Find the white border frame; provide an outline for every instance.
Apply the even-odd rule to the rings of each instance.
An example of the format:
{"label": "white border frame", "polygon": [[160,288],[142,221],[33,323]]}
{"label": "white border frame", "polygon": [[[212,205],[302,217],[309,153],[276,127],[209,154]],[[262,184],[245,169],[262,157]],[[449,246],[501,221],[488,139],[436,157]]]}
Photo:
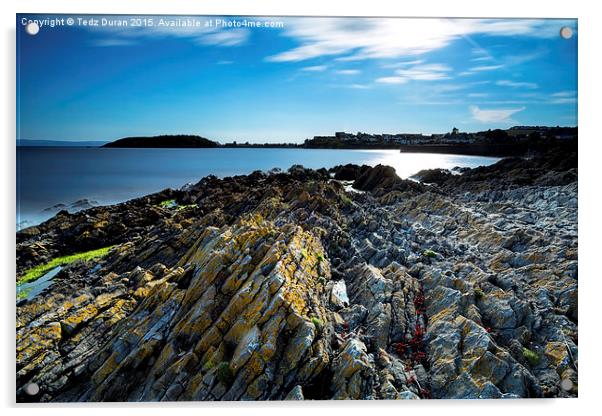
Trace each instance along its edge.
{"label": "white border frame", "polygon": [[[3,200],[1,228],[4,312],[2,322],[2,375],[0,379],[3,405],[10,408],[8,413],[24,415],[45,413],[43,415],[89,414],[106,416],[108,411],[117,415],[128,415],[135,411],[164,416],[166,412],[191,413],[208,412],[222,414],[260,413],[264,415],[304,415],[311,413],[343,413],[347,415],[364,415],[369,412],[390,413],[404,412],[426,414],[464,415],[475,412],[507,416],[509,412],[530,411],[540,413],[566,415],[596,409],[601,374],[599,349],[602,340],[597,298],[602,294],[600,266],[596,260],[602,247],[600,243],[600,224],[599,171],[602,136],[598,104],[602,94],[599,77],[602,73],[599,42],[602,38],[602,15],[595,9],[595,2],[560,1],[530,2],[523,0],[505,0],[496,2],[461,0],[404,2],[400,1],[312,0],[297,1],[275,0],[199,0],[195,1],[177,0],[88,0],[77,2],[66,0],[25,0],[1,2],[3,34],[1,66],[4,97],[1,102],[3,134],[1,141],[2,187]],[[15,405],[14,347],[15,343],[14,327],[15,311],[14,303],[15,195],[15,14],[19,13],[172,14],[291,15],[450,17],[516,17],[579,18],[579,118],[580,146],[579,244],[579,263],[582,280],[579,290],[580,304],[580,390],[578,399],[513,400],[503,401],[469,401],[435,400],[426,402],[328,402],[182,403],[27,405]]]}

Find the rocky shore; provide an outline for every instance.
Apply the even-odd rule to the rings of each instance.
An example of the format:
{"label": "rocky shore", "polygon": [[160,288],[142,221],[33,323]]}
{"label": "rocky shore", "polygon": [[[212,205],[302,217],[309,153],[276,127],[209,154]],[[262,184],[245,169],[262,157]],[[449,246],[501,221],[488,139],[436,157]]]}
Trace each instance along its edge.
{"label": "rocky shore", "polygon": [[[437,170],[419,172],[416,181],[399,179],[392,168],[348,165],[314,171],[297,165],[285,172],[262,173],[219,179],[211,176],[181,190],[168,190],[113,206],[91,208],[72,214],[62,211],[45,223],[17,232],[17,282],[29,272],[63,256],[111,247],[103,257],[62,264],[47,287],[35,296],[17,302],[17,401],[116,401],[382,399],[570,397],[578,391],[577,236],[577,153],[551,153],[535,159],[505,159],[494,165],[461,173]],[[34,395],[26,394],[33,382],[41,389]]]}

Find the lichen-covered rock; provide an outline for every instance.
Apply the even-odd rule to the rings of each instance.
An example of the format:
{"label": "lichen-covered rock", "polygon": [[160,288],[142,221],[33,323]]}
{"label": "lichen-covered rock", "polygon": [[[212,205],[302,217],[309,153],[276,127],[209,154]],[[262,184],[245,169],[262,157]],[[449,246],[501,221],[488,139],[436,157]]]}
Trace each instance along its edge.
{"label": "lichen-covered rock", "polygon": [[[399,180],[390,167],[344,166],[331,170],[342,180],[353,180],[361,192],[348,192],[324,170],[314,171],[296,165],[286,173],[276,171],[222,179],[208,177],[179,191],[167,191],[111,207],[95,207],[73,214],[61,212],[44,224],[17,233],[17,274],[21,277],[27,269],[77,250],[117,244],[104,259],[66,265],[40,294],[17,303],[17,400],[22,401],[116,401],[380,399],[560,397],[578,395],[577,202],[576,170],[572,162],[545,159],[505,160],[491,167],[474,169],[459,175],[437,174],[434,186]],[[29,397],[24,390],[29,383],[37,383],[41,393]],[[159,205],[167,197],[176,201],[171,207]],[[561,380],[571,380],[570,389],[563,390]]]}

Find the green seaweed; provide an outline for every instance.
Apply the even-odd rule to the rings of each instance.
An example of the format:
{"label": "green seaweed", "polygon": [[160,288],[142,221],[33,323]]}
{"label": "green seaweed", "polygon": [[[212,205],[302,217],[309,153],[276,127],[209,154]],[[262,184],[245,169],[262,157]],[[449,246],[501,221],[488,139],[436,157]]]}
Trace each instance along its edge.
{"label": "green seaweed", "polygon": [[176,211],[180,211],[185,210],[191,208],[198,208],[198,205],[196,204],[190,204],[186,205],[179,205],[176,210]]}
{"label": "green seaweed", "polygon": [[531,350],[527,348],[523,348],[523,358],[528,362],[530,366],[534,367],[538,364],[540,360],[540,356],[536,352]]}
{"label": "green seaweed", "polygon": [[352,201],[350,197],[345,194],[341,194],[340,197],[340,198],[344,205],[351,205],[352,203]]}
{"label": "green seaweed", "polygon": [[232,383],[234,379],[234,375],[232,371],[228,362],[223,361],[218,364],[216,371],[216,376],[219,382],[223,384],[224,386],[229,387]]}
{"label": "green seaweed", "polygon": [[214,368],[215,367],[215,363],[210,359],[203,365],[202,369],[205,373],[206,372]]}
{"label": "green seaweed", "polygon": [[323,323],[319,318],[314,316],[315,317],[311,317],[311,321],[314,325],[318,331],[322,331],[321,330],[323,326]]}
{"label": "green seaweed", "polygon": [[437,257],[437,253],[432,250],[428,249],[423,252],[423,256],[429,258],[435,258]]}
{"label": "green seaweed", "polygon": [[49,271],[59,266],[63,266],[78,261],[82,261],[84,262],[105,256],[115,246],[111,246],[80,253],[77,253],[52,259],[50,262],[40,265],[39,265],[27,270],[17,282],[18,285],[25,283],[34,281],[41,277]]}
{"label": "green seaweed", "polygon": [[16,300],[19,301],[26,298],[29,294],[31,292],[32,288],[29,288],[25,289],[17,289]]}
{"label": "green seaweed", "polygon": [[159,206],[162,208],[175,208],[177,205],[177,203],[175,199],[168,199],[170,200],[165,200],[159,203]]}

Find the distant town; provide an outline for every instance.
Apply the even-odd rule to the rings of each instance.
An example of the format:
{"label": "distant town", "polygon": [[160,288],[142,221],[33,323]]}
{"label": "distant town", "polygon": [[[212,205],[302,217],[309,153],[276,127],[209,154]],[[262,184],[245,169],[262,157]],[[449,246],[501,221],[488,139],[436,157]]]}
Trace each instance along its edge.
{"label": "distant town", "polygon": [[316,136],[305,141],[305,145],[311,147],[323,144],[331,145],[335,144],[366,145],[374,144],[395,145],[465,144],[471,144],[481,142],[495,142],[524,141],[546,139],[555,139],[560,140],[577,138],[577,128],[565,127],[525,126],[515,126],[507,130],[496,129],[472,133],[462,132],[454,127],[449,133],[428,135],[403,133],[395,134],[377,134],[336,132],[334,136]]}
{"label": "distant town", "polygon": [[555,145],[576,145],[578,134],[578,127],[520,126],[515,126],[505,130],[497,129],[475,132],[463,132],[454,127],[449,133],[428,135],[413,133],[384,133],[380,134],[337,132],[332,136],[318,136],[305,140],[302,144],[286,143],[271,143],[259,144],[247,142],[242,143],[236,142],[225,143],[223,147],[283,147],[306,148],[339,149],[398,149],[402,152],[413,152],[446,153],[503,156],[521,155],[532,150],[538,151]]}
{"label": "distant town", "polygon": [[315,136],[310,139],[306,139],[302,144],[292,143],[266,143],[260,144],[247,141],[243,142],[236,141],[225,143],[224,147],[298,147],[321,148],[351,148],[362,147],[395,148],[405,145],[422,145],[496,143],[523,142],[545,140],[567,140],[576,139],[578,134],[578,127],[520,126],[515,126],[505,130],[498,129],[475,132],[463,132],[454,127],[449,133],[427,135],[419,133],[387,133],[375,134],[360,132],[355,133],[337,132],[331,136]]}

